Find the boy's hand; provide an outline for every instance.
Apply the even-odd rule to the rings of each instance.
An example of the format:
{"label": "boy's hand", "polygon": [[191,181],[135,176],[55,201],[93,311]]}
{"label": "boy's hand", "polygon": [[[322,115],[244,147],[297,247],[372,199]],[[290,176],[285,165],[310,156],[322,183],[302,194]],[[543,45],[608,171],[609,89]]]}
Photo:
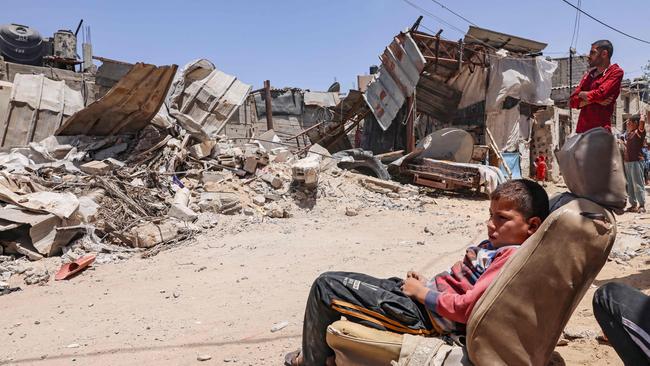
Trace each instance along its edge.
{"label": "boy's hand", "polygon": [[426,278],[417,272],[413,271],[408,271],[407,274],[407,279],[409,278],[413,278],[421,282],[423,285],[426,284]]}
{"label": "boy's hand", "polygon": [[427,294],[429,290],[424,284],[417,279],[413,277],[408,277],[405,281],[402,287],[402,290],[404,294],[421,303],[424,304],[425,299]]}

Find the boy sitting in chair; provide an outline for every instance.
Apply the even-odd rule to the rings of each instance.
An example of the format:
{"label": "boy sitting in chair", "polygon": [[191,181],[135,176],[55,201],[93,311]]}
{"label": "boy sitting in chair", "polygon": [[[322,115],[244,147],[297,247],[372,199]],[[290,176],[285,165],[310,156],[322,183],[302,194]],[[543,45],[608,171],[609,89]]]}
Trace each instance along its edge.
{"label": "boy sitting in chair", "polygon": [[463,259],[452,266],[450,270],[439,274],[429,281],[419,273],[408,272],[405,278],[378,279],[364,274],[344,272],[329,272],[321,274],[313,283],[307,302],[303,327],[302,350],[287,354],[285,364],[289,366],[311,366],[334,365],[333,352],[326,343],[327,326],[344,316],[349,320],[379,329],[411,334],[431,336],[453,333],[464,333],[465,326],[476,303],[518,247],[539,228],[542,222],[549,214],[549,203],[547,194],[541,186],[533,181],[521,179],[507,182],[501,185],[491,194],[489,216],[487,223],[488,239],[475,246],[468,248]]}

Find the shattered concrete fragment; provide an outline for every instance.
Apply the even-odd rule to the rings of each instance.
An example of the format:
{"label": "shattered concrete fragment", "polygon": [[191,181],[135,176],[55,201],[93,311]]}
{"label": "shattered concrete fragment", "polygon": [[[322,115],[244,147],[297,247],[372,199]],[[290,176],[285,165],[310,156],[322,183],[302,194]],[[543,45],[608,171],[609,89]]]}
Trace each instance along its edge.
{"label": "shattered concrete fragment", "polygon": [[134,247],[141,248],[150,248],[160,243],[174,239],[179,234],[179,226],[177,221],[169,219],[160,221],[160,223],[148,222],[138,225],[131,229],[131,239]]}
{"label": "shattered concrete fragment", "polygon": [[266,204],[266,199],[264,196],[260,195],[257,195],[253,197],[253,203],[259,206],[264,206],[265,202]]}
{"label": "shattered concrete fragment", "polygon": [[292,165],[292,174],[293,182],[299,185],[303,185],[307,187],[315,187],[318,183],[320,167],[320,157],[312,155],[298,161]]}
{"label": "shattered concrete fragment", "polygon": [[192,210],[187,206],[174,203],[170,208],[168,212],[168,216],[184,221],[193,222],[198,218],[198,214]]}
{"label": "shattered concrete fragment", "polygon": [[275,175],[268,173],[264,174],[259,178],[263,181],[266,182],[271,185],[274,189],[278,189],[282,188],[284,184],[282,180],[282,179]]}
{"label": "shattered concrete fragment", "polygon": [[188,148],[190,155],[197,159],[202,159],[207,157],[211,155],[212,151],[216,144],[216,141],[212,140],[208,140],[198,144],[194,145]]}
{"label": "shattered concrete fragment", "polygon": [[110,165],[101,161],[91,161],[80,166],[81,171],[87,174],[92,175],[104,175],[109,173],[112,169]]}
{"label": "shattered concrete fragment", "polygon": [[210,211],[225,214],[234,214],[239,212],[242,208],[239,198],[236,193],[224,192],[205,192],[202,193],[198,204],[202,212]]}
{"label": "shattered concrete fragment", "polygon": [[101,160],[105,163],[109,165],[113,168],[122,168],[126,166],[127,165],[123,162],[113,158],[108,158]]}
{"label": "shattered concrete fragment", "polygon": [[276,148],[272,150],[271,151],[271,158],[270,160],[276,163],[283,163],[288,161],[293,155],[289,150],[289,149],[283,147],[281,148]]}
{"label": "shattered concrete fragment", "polygon": [[203,172],[202,174],[201,181],[203,184],[210,183],[220,183],[233,176],[231,174],[227,172]]}
{"label": "shattered concrete fragment", "polygon": [[356,208],[350,207],[346,207],[346,212],[345,210],[346,216],[357,216],[358,214],[358,210]]}
{"label": "shattered concrete fragment", "polygon": [[243,170],[247,172],[248,173],[253,174],[256,172],[258,163],[258,159],[257,158],[253,156],[248,156],[250,157],[247,157],[244,163]]}
{"label": "shattered concrete fragment", "polygon": [[113,158],[119,154],[127,150],[129,144],[125,143],[120,143],[98,151],[93,156],[95,160],[100,161],[110,158]]}

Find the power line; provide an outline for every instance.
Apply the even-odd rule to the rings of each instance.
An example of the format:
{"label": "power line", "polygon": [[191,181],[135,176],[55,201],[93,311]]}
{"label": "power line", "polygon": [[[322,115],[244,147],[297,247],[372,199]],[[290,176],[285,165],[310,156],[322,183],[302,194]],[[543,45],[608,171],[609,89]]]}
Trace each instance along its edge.
{"label": "power line", "polygon": [[462,34],[473,39],[482,44],[494,50],[498,50],[497,48],[471,35],[460,29],[452,24],[437,16],[423,8],[415,4],[408,0],[401,0],[406,3],[412,7],[420,11],[424,14],[433,18]]}
{"label": "power line", "polygon": [[[579,31],[580,16],[581,14],[577,9],[574,21],[574,25],[571,42],[570,44],[570,48],[573,48],[577,46],[577,34]],[[581,0],[578,0],[578,8],[582,7],[581,6]]]}
{"label": "power line", "polygon": [[436,0],[430,0],[440,6],[444,9],[458,17],[463,20],[472,25],[477,26],[474,22],[471,21],[459,14],[450,9],[443,4]]}
{"label": "power line", "polygon": [[566,0],[561,0],[564,2],[574,8],[581,13],[585,15],[593,20],[610,29],[621,34],[638,41],[648,44],[650,44],[650,41],[645,40],[631,35],[613,27],[594,17],[588,13],[582,10],[578,7]]}

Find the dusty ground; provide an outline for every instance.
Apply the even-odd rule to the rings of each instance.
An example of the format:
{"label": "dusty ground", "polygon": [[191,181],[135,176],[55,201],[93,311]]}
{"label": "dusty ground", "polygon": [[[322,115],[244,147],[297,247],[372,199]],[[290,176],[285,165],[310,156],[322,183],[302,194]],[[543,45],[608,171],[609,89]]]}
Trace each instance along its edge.
{"label": "dusty ground", "polygon": [[[413,269],[432,275],[460,257],[468,244],[483,238],[488,201],[464,197],[437,197],[437,204],[426,204],[423,214],[415,211],[393,211],[379,207],[362,208],[357,216],[346,216],[344,200],[339,205],[317,206],[312,212],[287,219],[269,219],[253,224],[247,216],[224,217],[215,228],[198,236],[197,240],[147,259],[136,257],[120,263],[100,265],[67,282],[51,282],[44,286],[31,286],[20,292],[0,297],[2,316],[0,327],[0,363],[16,365],[139,365],[146,364],[169,365],[205,364],[280,365],[284,354],[299,346],[304,302],[311,282],[319,273],[329,270],[345,270],[366,272],[378,276],[400,276]],[[593,338],[571,342],[557,350],[561,356],[555,360],[571,365],[621,365],[610,346],[599,345]],[[595,284],[617,278],[645,289],[650,286],[646,257],[637,257],[627,264],[609,262]],[[590,309],[591,289],[575,313],[568,327],[598,331]],[[272,325],[288,320],[288,327],[274,333],[270,331]],[[633,215],[619,217],[621,226],[628,225]],[[203,362],[196,361],[199,354],[212,356],[211,360]]]}

